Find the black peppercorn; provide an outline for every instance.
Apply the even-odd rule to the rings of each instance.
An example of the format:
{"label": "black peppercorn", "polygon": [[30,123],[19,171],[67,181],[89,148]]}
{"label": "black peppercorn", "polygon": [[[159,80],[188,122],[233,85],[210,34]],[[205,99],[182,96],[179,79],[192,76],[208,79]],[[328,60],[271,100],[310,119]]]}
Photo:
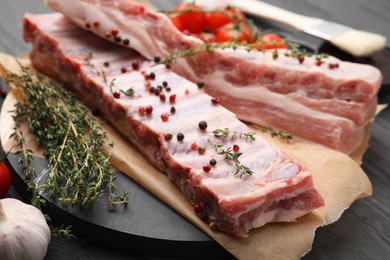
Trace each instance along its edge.
{"label": "black peppercorn", "polygon": [[165,136],[165,140],[168,141],[170,141],[173,137],[173,135],[169,133],[168,132]]}
{"label": "black peppercorn", "polygon": [[209,163],[211,166],[215,166],[217,163],[218,162],[214,159],[211,159]]}
{"label": "black peppercorn", "polygon": [[200,129],[205,130],[207,127],[208,126],[206,121],[200,121],[199,124],[198,123]]}
{"label": "black peppercorn", "polygon": [[177,139],[178,141],[182,141],[184,138],[185,137],[183,133],[178,133],[177,135]]}

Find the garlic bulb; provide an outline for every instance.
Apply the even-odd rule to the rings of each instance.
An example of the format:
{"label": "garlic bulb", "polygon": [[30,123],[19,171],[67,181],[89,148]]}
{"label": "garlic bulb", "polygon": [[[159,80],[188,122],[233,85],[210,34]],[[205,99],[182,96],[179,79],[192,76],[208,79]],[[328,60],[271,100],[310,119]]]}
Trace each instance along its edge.
{"label": "garlic bulb", "polygon": [[24,203],[16,199],[8,198],[0,200],[0,259],[4,260],[13,259],[21,260],[26,259],[33,260],[38,259],[42,259],[45,257],[51,236],[50,230],[45,218],[41,211],[30,205]]}

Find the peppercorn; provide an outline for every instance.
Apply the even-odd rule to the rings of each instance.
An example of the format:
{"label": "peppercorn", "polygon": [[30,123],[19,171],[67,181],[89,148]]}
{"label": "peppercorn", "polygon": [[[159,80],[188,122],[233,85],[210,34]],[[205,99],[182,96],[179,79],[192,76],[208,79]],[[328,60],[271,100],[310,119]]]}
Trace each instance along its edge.
{"label": "peppercorn", "polygon": [[191,144],[191,150],[195,151],[196,149],[197,151],[197,144],[195,142]]}
{"label": "peppercorn", "polygon": [[199,89],[202,89],[205,85],[205,83],[203,82],[197,82],[197,85]]}
{"label": "peppercorn", "polygon": [[122,73],[126,73],[127,71],[126,67],[122,67],[121,70]]}
{"label": "peppercorn", "polygon": [[299,55],[298,58],[299,63],[302,64],[304,61],[305,57],[303,55]]}
{"label": "peppercorn", "polygon": [[217,163],[218,162],[214,159],[211,159],[209,163],[211,166],[215,166]]}
{"label": "peppercorn", "polygon": [[170,102],[173,103],[176,101],[176,94],[171,94],[169,100],[170,98]]}
{"label": "peppercorn", "polygon": [[184,136],[185,137],[183,133],[178,133],[177,136],[177,140],[180,141],[184,140]]}
{"label": "peppercorn", "polygon": [[95,21],[93,24],[94,27],[97,27],[101,24],[97,21]]}
{"label": "peppercorn", "polygon": [[94,108],[91,112],[93,113],[91,114],[95,116],[99,115],[100,111],[98,108]]}
{"label": "peppercorn", "polygon": [[146,107],[140,106],[138,109],[139,114],[144,115],[146,109],[144,108]]}
{"label": "peppercorn", "polygon": [[102,64],[106,67],[110,66],[109,65],[109,61],[108,63],[107,61]]}
{"label": "peppercorn", "polygon": [[88,22],[87,24],[86,22],[85,27],[89,29],[90,28],[90,24]]}
{"label": "peppercorn", "polygon": [[339,64],[337,63],[329,63],[328,65],[329,69],[332,69],[340,67],[339,66]]}
{"label": "peppercorn", "polygon": [[165,88],[167,92],[170,92],[171,90],[171,88],[169,86]]}
{"label": "peppercorn", "polygon": [[233,144],[233,149],[232,147],[233,152],[237,153],[239,151],[240,147],[239,146],[235,144],[234,146]]}
{"label": "peppercorn", "polygon": [[134,70],[138,70],[140,66],[139,62],[140,61],[136,60],[132,62],[132,67]]}
{"label": "peppercorn", "polygon": [[203,146],[198,146],[198,150],[197,148],[199,154],[204,154],[206,152],[206,148]]}
{"label": "peppercorn", "polygon": [[207,164],[208,165],[204,165],[202,168],[204,172],[209,172],[211,170],[211,166]]}
{"label": "peppercorn", "polygon": [[201,130],[205,130],[207,127],[208,126],[206,121],[200,121],[198,125]]}
{"label": "peppercorn", "polygon": [[113,95],[114,98],[119,99],[120,97],[120,93],[118,92],[114,92]]}
{"label": "peppercorn", "polygon": [[161,57],[158,56],[154,57],[154,61],[155,63],[159,63],[161,59],[159,58]]}
{"label": "peppercorn", "polygon": [[164,93],[160,93],[159,96],[160,100],[164,102],[165,102],[166,98],[166,97]]}
{"label": "peppercorn", "polygon": [[173,115],[176,111],[176,109],[173,105],[170,110]]}
{"label": "peppercorn", "polygon": [[173,137],[173,135],[169,133],[168,132],[165,136],[165,140],[168,141],[170,141]]}
{"label": "peppercorn", "polygon": [[186,94],[184,95],[189,95],[189,93],[190,93],[188,89],[186,89],[184,93]]}
{"label": "peppercorn", "polygon": [[152,72],[149,74],[149,78],[153,80],[154,80],[156,76],[154,72]]}
{"label": "peppercorn", "polygon": [[169,86],[168,85],[167,81],[163,81],[162,85],[165,87]]}
{"label": "peppercorn", "polygon": [[169,117],[169,114],[167,113],[162,113],[160,117],[161,117],[161,120],[165,122],[168,121]]}
{"label": "peppercorn", "polygon": [[123,39],[119,36],[116,36],[114,39],[114,40],[116,43],[120,43],[122,40]]}
{"label": "peppercorn", "polygon": [[154,93],[156,89],[154,88],[156,87],[150,87],[149,90],[151,93]]}
{"label": "peppercorn", "polygon": [[130,44],[130,40],[128,39],[124,39],[122,43],[126,46],[128,46]]}
{"label": "peppercorn", "polygon": [[119,32],[118,29],[112,29],[111,31],[111,35],[116,36],[117,36]]}
{"label": "peppercorn", "polygon": [[145,112],[148,114],[151,114],[153,111],[153,107],[151,105],[147,105],[145,108]]}
{"label": "peppercorn", "polygon": [[212,103],[215,104],[219,104],[221,101],[221,99],[219,98],[215,98],[211,99]]}
{"label": "peppercorn", "polygon": [[196,203],[194,206],[194,210],[196,214],[199,214],[203,212],[203,208],[200,203]]}

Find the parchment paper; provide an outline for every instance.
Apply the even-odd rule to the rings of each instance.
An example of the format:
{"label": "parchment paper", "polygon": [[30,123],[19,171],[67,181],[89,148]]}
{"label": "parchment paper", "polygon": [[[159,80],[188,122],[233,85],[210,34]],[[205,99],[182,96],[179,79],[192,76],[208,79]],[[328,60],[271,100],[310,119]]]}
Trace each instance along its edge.
{"label": "parchment paper", "polygon": [[[254,127],[253,130],[281,149],[292,158],[296,159],[309,169],[313,176],[315,185],[325,200],[326,205],[298,219],[292,223],[274,223],[268,224],[251,232],[249,237],[244,239],[233,237],[217,231],[213,231],[194,214],[193,208],[176,187],[170,182],[166,176],[153,167],[111,127],[106,124],[105,128],[110,138],[115,144],[113,150],[115,156],[112,161],[115,167],[136,181],[197,226],[239,259],[298,259],[310,250],[313,241],[316,228],[336,221],[341,215],[355,200],[372,194],[372,187],[370,181],[359,165],[368,143],[368,132],[360,147],[354,154],[352,158],[342,153],[314,144],[309,144],[295,140],[289,143],[281,141],[277,138],[273,138]],[[1,133],[1,139],[6,151],[12,147],[13,141],[9,138],[13,127],[12,112],[13,105],[17,102],[15,96],[10,93],[4,102],[0,117]],[[14,57],[0,54],[0,60],[3,70],[18,71],[19,66],[15,61]],[[30,136],[30,145],[35,145]],[[27,64],[29,60],[23,59],[23,63]]]}

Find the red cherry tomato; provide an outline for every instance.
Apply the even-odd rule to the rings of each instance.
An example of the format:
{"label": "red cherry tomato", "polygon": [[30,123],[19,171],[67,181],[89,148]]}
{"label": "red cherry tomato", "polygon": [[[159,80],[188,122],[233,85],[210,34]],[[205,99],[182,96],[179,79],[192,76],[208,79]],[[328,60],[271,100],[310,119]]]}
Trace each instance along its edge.
{"label": "red cherry tomato", "polygon": [[200,33],[204,31],[207,25],[207,18],[202,8],[194,4],[190,3],[182,3],[178,5],[177,5],[175,9],[178,13],[176,17],[180,22],[183,28],[183,30],[187,30],[190,33],[196,34]]}
{"label": "red cherry tomato", "polygon": [[287,49],[287,45],[285,44],[283,39],[278,35],[277,34],[269,33],[270,34],[266,34],[260,37],[259,41],[254,45],[254,48],[259,49],[265,50],[270,49]]}
{"label": "red cherry tomato", "polygon": [[235,8],[231,7],[227,7],[224,9],[218,10],[209,14],[207,17],[207,26],[211,32],[215,33],[217,29],[227,24],[232,23],[239,23],[244,21],[245,19],[245,15],[239,10]]}
{"label": "red cherry tomato", "polygon": [[245,24],[243,23],[233,24],[235,23],[230,23],[218,29],[215,35],[216,35],[216,42],[225,42],[229,41],[236,40],[239,42],[243,42],[252,43],[253,41],[253,33],[251,28]]}
{"label": "red cherry tomato", "polygon": [[170,18],[170,19],[173,24],[178,30],[183,31],[184,31],[184,28],[177,16],[173,16],[171,17]]}
{"label": "red cherry tomato", "polygon": [[5,164],[1,162],[0,165],[0,198],[3,198],[7,193],[11,185],[11,176],[10,172],[8,168]]}

